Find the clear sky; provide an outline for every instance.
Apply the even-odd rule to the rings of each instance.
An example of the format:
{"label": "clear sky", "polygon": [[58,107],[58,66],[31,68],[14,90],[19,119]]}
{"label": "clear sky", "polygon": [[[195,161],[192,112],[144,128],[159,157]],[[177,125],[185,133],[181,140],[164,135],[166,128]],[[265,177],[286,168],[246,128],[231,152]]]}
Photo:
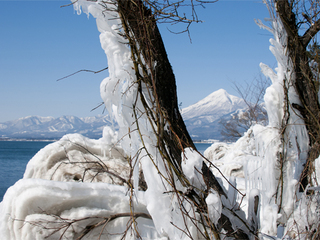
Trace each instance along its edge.
{"label": "clear sky", "polygon": [[[107,60],[99,42],[99,34],[92,16],[88,19],[85,14],[77,15],[71,7],[60,8],[63,4],[68,4],[69,0],[18,1],[12,0],[0,0],[0,122],[11,120],[32,115],[58,117],[64,115],[74,115],[80,117],[102,114],[103,108],[90,111],[102,102],[99,91],[100,81],[109,75],[107,71],[97,74],[83,72],[61,81],[55,80],[82,69],[87,69],[96,71],[107,67]],[[263,62],[274,67],[276,62],[269,50],[269,40],[272,36],[268,31],[260,29],[255,23],[254,19],[263,19],[269,17],[267,7],[258,0],[221,0],[216,3],[207,5],[206,9],[198,9],[198,15],[205,23],[191,25],[190,30],[192,41],[191,44],[187,34],[178,35],[170,33],[167,29],[171,25],[164,25],[160,26],[170,61],[176,74],[178,93],[178,101],[182,103],[183,108],[195,103],[220,88],[226,89],[230,94],[238,95],[234,89],[233,82],[241,85],[245,81],[249,82],[259,75],[259,63]]]}

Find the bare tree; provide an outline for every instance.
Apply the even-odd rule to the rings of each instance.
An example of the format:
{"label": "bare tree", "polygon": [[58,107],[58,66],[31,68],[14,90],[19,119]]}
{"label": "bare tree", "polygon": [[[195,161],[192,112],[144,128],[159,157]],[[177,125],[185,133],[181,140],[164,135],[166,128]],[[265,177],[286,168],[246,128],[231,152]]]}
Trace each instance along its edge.
{"label": "bare tree", "polygon": [[[129,228],[134,229],[136,239],[141,239],[137,226],[136,219],[141,217],[149,219],[155,215],[135,211],[133,205],[135,182],[130,182],[134,169],[142,160],[153,168],[145,168],[154,174],[145,175],[147,187],[152,189],[152,179],[159,179],[158,184],[154,190],[162,196],[170,196],[152,201],[167,201],[170,206],[170,222],[169,227],[180,231],[176,238],[205,239],[257,239],[268,235],[261,232],[259,216],[263,204],[268,204],[273,201],[278,210],[272,224],[280,224],[279,216],[283,213],[283,195],[287,161],[284,143],[277,150],[278,168],[273,170],[279,183],[274,193],[262,202],[258,191],[252,191],[247,209],[251,213],[246,216],[240,205],[245,196],[224,176],[218,168],[198,152],[199,166],[191,166],[196,179],[191,179],[183,169],[183,163],[188,162],[186,151],[197,152],[180,114],[177,98],[175,78],[170,64],[156,22],[185,23],[187,32],[191,23],[199,21],[194,8],[207,2],[199,0],[191,1],[114,0],[104,1],[86,0],[90,2],[95,2],[102,6],[102,13],[113,11],[120,22],[117,33],[121,36],[122,43],[129,47],[133,80],[128,88],[120,94],[127,95],[132,88],[132,101],[128,107],[133,120],[126,125],[128,131],[124,137],[139,141],[139,146],[126,158],[129,166],[129,180],[123,178],[96,159],[88,170],[95,171],[102,166],[105,174],[119,179],[128,189],[130,212],[116,214],[98,218],[86,225],[77,239],[82,239],[95,228],[100,227],[101,233],[109,222],[122,217],[130,218],[122,238],[125,238]],[[269,4],[274,6],[274,17],[281,20],[288,35],[287,42],[289,56],[294,64],[294,85],[302,104],[292,103],[286,98],[285,110],[279,134],[284,140],[290,116],[289,110],[290,105],[299,111],[308,129],[310,140],[310,150],[308,160],[300,180],[302,189],[312,184],[313,162],[319,156],[320,132],[320,109],[315,81],[306,48],[320,29],[319,10],[319,3],[315,1],[305,6],[305,2],[284,0],[270,0]],[[244,97],[251,108],[248,116],[250,125],[260,120],[256,112],[263,93],[260,87],[254,102],[249,99],[250,94],[242,91]],[[57,231],[63,231],[62,235],[77,222],[87,220],[83,218],[71,220],[54,216],[53,222],[58,225]],[[224,179],[228,186],[228,192],[210,169],[216,169]],[[190,19],[179,11],[185,7],[191,8]],[[173,216],[179,215],[183,226],[179,227]],[[319,239],[319,232],[311,232],[310,239]],[[219,204],[220,209],[216,220],[212,215]],[[301,36],[301,25],[310,26]],[[209,196],[214,196],[215,203],[210,203]],[[310,13],[304,10],[310,6]],[[45,229],[48,223],[41,223]],[[232,200],[228,193],[232,194]],[[281,224],[287,224],[284,220]]]}
{"label": "bare tree", "polygon": [[316,40],[317,33],[320,31],[320,6],[319,1],[311,0],[307,1],[279,0],[274,2],[275,4],[277,13],[287,33],[287,47],[290,58],[294,66],[294,72],[293,74],[295,78],[294,85],[295,89],[302,104],[293,102],[292,105],[301,115],[306,125],[309,134],[310,146],[309,156],[306,164],[301,176],[301,190],[303,191],[309,183],[312,185],[312,173],[314,172],[314,168],[313,164],[315,159],[319,156],[320,152],[319,143],[320,145],[320,108],[318,96],[318,79],[315,79],[310,63],[310,59],[308,56],[308,47],[312,40]]}
{"label": "bare tree", "polygon": [[[249,223],[242,225],[245,230],[239,229],[235,229],[229,217],[232,216],[246,223],[246,220],[241,218],[236,212],[225,206],[226,213],[222,214],[223,218],[218,224],[211,221],[207,214],[208,210],[205,200],[211,189],[218,192],[219,195],[227,197],[225,191],[212,173],[207,164],[203,160],[200,174],[201,174],[206,185],[206,190],[196,189],[183,173],[181,165],[182,161],[182,154],[185,148],[191,148],[196,149],[182,119],[178,106],[176,90],[175,78],[164,47],[161,36],[156,24],[156,19],[163,19],[157,15],[159,11],[154,11],[160,7],[155,2],[135,0],[133,1],[118,1],[118,9],[125,35],[129,42],[132,52],[132,57],[135,68],[136,77],[141,91],[139,95],[141,101],[148,119],[155,126],[153,130],[158,139],[156,147],[159,151],[163,159],[165,165],[167,177],[162,172],[158,172],[163,176],[163,181],[168,182],[172,189],[173,193],[181,202],[179,209],[182,215],[186,217],[199,231],[203,238],[210,239],[212,235],[217,239],[220,239],[220,233],[223,229],[227,232],[226,236],[232,236],[236,238],[245,239],[249,238],[248,233],[254,235]],[[196,219],[188,212],[183,208],[182,201],[189,201],[193,206],[195,211],[200,214],[200,218]],[[183,193],[178,191],[176,179],[190,191]],[[185,22],[187,18],[170,14],[170,18],[174,16],[174,21]],[[133,105],[133,110],[138,122],[139,113],[142,109],[137,109]],[[177,13],[178,8],[182,2],[171,3]],[[144,96],[151,95],[153,100],[151,104]],[[195,5],[191,3],[192,14],[194,17],[194,9]],[[143,134],[140,134],[142,142],[145,142]],[[147,93],[142,94],[142,89],[147,89]],[[166,17],[169,13],[165,12],[162,16]],[[184,232],[191,238],[190,233]],[[153,158],[150,154],[151,161],[154,162]],[[205,2],[197,1],[201,4]]]}
{"label": "bare tree", "polygon": [[234,141],[241,137],[251,126],[258,123],[263,125],[267,125],[267,114],[266,110],[264,106],[264,102],[263,98],[267,87],[269,83],[268,79],[260,74],[259,76],[249,83],[247,81],[244,85],[240,85],[234,81],[234,86],[236,90],[245,103],[247,107],[245,109],[241,109],[230,116],[222,118],[219,123],[222,127],[221,131],[221,135],[223,135],[225,140],[229,140]]}
{"label": "bare tree", "polygon": [[[161,1],[139,0],[116,0],[112,1],[100,1],[99,4],[107,11],[116,11],[121,23],[119,34],[128,42],[123,42],[130,47],[135,80],[134,85],[137,89],[131,108],[134,122],[130,125],[128,135],[138,133],[142,147],[132,156],[128,156],[129,166],[134,166],[140,157],[142,151],[154,166],[167,192],[161,194],[169,194],[179,202],[174,211],[179,211],[185,225],[185,230],[179,228],[173,220],[171,224],[190,238],[195,238],[188,228],[190,224],[196,229],[199,237],[207,239],[221,239],[221,235],[240,239],[247,239],[251,236],[255,236],[257,229],[251,226],[240,209],[230,205],[229,201],[224,202],[220,220],[214,223],[208,214],[209,210],[206,201],[209,194],[216,193],[224,199],[228,199],[226,191],[216,178],[210,169],[210,162],[206,162],[204,158],[199,169],[195,169],[201,178],[202,186],[194,185],[183,172],[182,161],[187,161],[184,156],[185,149],[190,148],[197,152],[196,148],[188,132],[180,114],[177,97],[175,78],[164,47],[160,33],[157,26],[157,22],[182,23],[187,24],[184,31],[188,31],[190,24],[199,21],[196,12],[196,7],[213,1],[204,1],[200,0],[192,1]],[[180,13],[182,9],[189,9],[190,15]],[[143,124],[147,124],[150,129],[145,133]],[[191,205],[191,210],[186,209],[185,204]],[[136,224],[134,215],[130,224]],[[237,219],[238,224],[234,224],[232,219]],[[131,194],[133,194],[133,185],[131,185]],[[188,191],[182,191],[181,186]],[[161,159],[161,163],[159,163],[158,155]],[[151,182],[146,179],[147,185]]]}

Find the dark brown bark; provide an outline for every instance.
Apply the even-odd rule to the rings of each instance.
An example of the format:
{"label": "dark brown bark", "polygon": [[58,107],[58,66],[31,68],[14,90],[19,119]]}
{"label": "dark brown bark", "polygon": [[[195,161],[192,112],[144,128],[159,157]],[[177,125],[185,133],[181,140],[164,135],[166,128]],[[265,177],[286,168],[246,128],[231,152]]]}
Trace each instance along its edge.
{"label": "dark brown bark", "polygon": [[[143,1],[139,0],[118,0],[118,10],[124,27],[125,35],[127,36],[132,52],[132,56],[135,67],[136,76],[139,83],[143,82],[151,91],[155,100],[154,105],[155,109],[147,109],[148,113],[148,117],[152,118],[154,122],[158,124],[158,128],[156,133],[159,137],[158,146],[169,166],[174,166],[170,170],[174,170],[181,183],[191,188],[193,187],[185,179],[181,166],[181,155],[184,148],[189,147],[196,149],[194,144],[187,130],[179,110],[177,96],[175,77],[171,66],[156,22],[151,11],[144,6]],[[202,170],[203,176],[208,188],[212,188],[216,190],[227,198],[227,196],[208,166],[203,162]],[[197,193],[192,191],[183,195],[194,202],[200,212],[206,216],[207,214],[205,202],[206,193]],[[243,231],[233,229],[230,220],[227,220],[229,224],[223,225],[233,232],[236,239],[250,239]],[[170,128],[164,128],[164,122],[168,124]],[[173,186],[176,180],[172,179]],[[219,239],[219,234],[214,231],[217,235]],[[141,61],[140,56],[144,57]],[[140,87],[143,88],[143,83]]]}
{"label": "dark brown bark", "polygon": [[241,230],[242,229],[237,229],[235,230],[232,226],[232,224],[230,220],[226,215],[222,214],[221,213],[221,217],[218,222],[219,230],[220,232],[223,228],[225,231],[226,237],[230,237],[234,239],[247,240],[249,239],[248,235]]}
{"label": "dark brown bark", "polygon": [[144,76],[139,76],[149,87],[153,89],[155,100],[155,104],[160,114],[156,116],[158,121],[163,121],[168,123],[170,127],[169,129],[161,129],[159,134],[163,134],[162,136],[170,152],[179,166],[181,162],[181,155],[183,148],[188,147],[196,148],[187,130],[184,122],[180,113],[177,98],[176,83],[172,68],[168,59],[166,51],[156,22],[151,11],[145,7],[141,0],[128,1],[126,0],[121,0],[119,3],[119,11],[128,26],[128,28],[134,36],[135,42],[131,43],[136,55],[142,55],[147,68]]}
{"label": "dark brown bark", "polygon": [[319,155],[320,129],[320,124],[319,120],[320,114],[320,107],[318,99],[318,90],[315,84],[315,80],[313,77],[312,71],[309,65],[309,59],[307,53],[307,47],[312,38],[320,29],[320,21],[318,21],[307,30],[303,36],[299,36],[299,27],[296,21],[297,17],[293,11],[291,3],[287,0],[278,0],[276,3],[277,11],[288,35],[288,42],[287,47],[289,55],[293,63],[293,67],[295,79],[294,85],[303,106],[299,106],[295,103],[293,103],[293,107],[299,111],[306,125],[307,130],[309,134],[310,144],[310,149],[305,167],[301,175],[300,182],[300,190],[304,190],[307,184],[311,183],[310,178],[312,171],[312,166],[314,161]]}

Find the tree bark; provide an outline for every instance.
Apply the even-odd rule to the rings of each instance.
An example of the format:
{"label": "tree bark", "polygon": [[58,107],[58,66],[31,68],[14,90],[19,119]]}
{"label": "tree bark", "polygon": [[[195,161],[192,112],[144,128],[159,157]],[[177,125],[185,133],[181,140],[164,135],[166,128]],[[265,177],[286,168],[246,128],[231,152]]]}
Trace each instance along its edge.
{"label": "tree bark", "polygon": [[[168,124],[169,128],[165,128],[163,124],[160,124],[157,133],[161,139],[157,147],[164,152],[168,149],[168,154],[165,156],[166,160],[173,164],[174,171],[176,172],[180,182],[188,188],[193,189],[191,185],[184,180],[184,175],[181,168],[181,155],[185,147],[196,148],[188,132],[179,110],[177,98],[176,83],[172,68],[168,59],[166,51],[155,19],[150,9],[144,6],[143,0],[118,0],[118,11],[122,21],[132,52],[134,64],[139,65],[135,70],[138,82],[141,81],[150,88],[155,99],[155,113],[152,112],[154,120],[157,124],[164,122]],[[207,195],[207,191],[211,188],[215,189],[221,195],[227,196],[207,165],[203,162],[201,170],[208,190],[200,194],[193,192],[197,199],[201,199],[204,204],[200,204],[194,201],[199,211],[206,216],[207,212],[206,205],[204,200]],[[223,226],[233,232],[241,232],[234,230],[230,220]],[[243,232],[242,234],[236,234],[236,239],[249,239],[247,235]],[[184,195],[193,201],[193,195]],[[139,56],[143,57],[142,61],[134,62],[139,60]],[[218,239],[220,233],[215,232]]]}
{"label": "tree bark", "polygon": [[285,0],[278,0],[276,3],[277,11],[288,36],[288,42],[287,46],[288,52],[293,64],[294,73],[293,74],[295,78],[294,86],[297,93],[302,104],[302,107],[295,103],[291,105],[299,111],[306,125],[309,136],[310,151],[309,149],[307,162],[301,175],[300,182],[300,190],[303,191],[307,185],[311,183],[311,176],[313,169],[313,162],[319,155],[320,131],[320,124],[319,120],[320,114],[320,107],[318,99],[318,90],[316,87],[312,71],[309,65],[309,61],[307,53],[307,47],[312,38],[320,29],[320,22],[319,20],[307,30],[303,36],[299,36],[299,29],[296,18],[297,17],[293,11],[292,4]]}
{"label": "tree bark", "polygon": [[146,73],[144,76],[139,76],[149,87],[153,89],[156,107],[160,112],[160,116],[158,116],[158,121],[166,121],[169,125],[169,129],[160,129],[161,134],[163,134],[163,138],[170,151],[179,166],[181,162],[181,153],[185,147],[191,147],[195,149],[195,146],[188,132],[179,110],[177,98],[176,83],[174,74],[171,66],[155,19],[150,9],[146,8],[141,0],[134,0],[130,1],[124,0],[119,0],[118,10],[125,23],[133,35],[136,42],[131,42],[131,48],[135,50],[136,55],[142,55],[146,66],[147,66]]}

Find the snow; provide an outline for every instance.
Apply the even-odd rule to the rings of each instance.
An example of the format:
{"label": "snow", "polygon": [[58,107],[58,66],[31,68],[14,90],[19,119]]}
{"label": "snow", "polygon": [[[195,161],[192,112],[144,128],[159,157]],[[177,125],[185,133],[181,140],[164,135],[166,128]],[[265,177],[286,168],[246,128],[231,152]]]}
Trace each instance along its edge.
{"label": "snow", "polygon": [[[296,112],[289,108],[288,126],[283,131],[286,103],[286,98],[283,90],[285,86],[289,90],[288,102],[300,103],[292,85],[293,77],[291,60],[287,57],[286,46],[286,38],[281,23],[273,19],[272,28],[264,27],[271,31],[275,38],[270,40],[271,45],[270,49],[278,61],[277,69],[273,70],[264,64],[260,64],[262,72],[271,79],[272,85],[267,88],[264,98],[268,115],[269,125],[265,127],[257,124],[251,127],[244,136],[235,143],[229,145],[224,143],[215,143],[205,151],[205,156],[218,166],[225,176],[235,177],[238,188],[244,190],[248,197],[243,198],[244,206],[248,201],[248,209],[242,208],[247,212],[249,221],[253,221],[258,228],[259,225],[262,238],[268,235],[281,238],[287,236],[297,236],[298,231],[308,226],[296,212],[306,215],[301,209],[307,210],[309,202],[304,201],[306,194],[297,192],[299,178],[307,157],[308,147],[309,142],[305,125]],[[259,212],[257,216],[253,213],[254,196],[259,196]],[[285,158],[282,168],[285,169],[282,176],[282,193],[278,192],[281,170],[280,161]],[[319,217],[319,213],[308,215],[309,227],[313,219]],[[242,181],[239,181],[243,176],[245,180],[245,184],[241,186]],[[299,229],[293,228],[294,222]],[[296,198],[300,207],[296,207]],[[279,213],[278,204],[282,206]]]}
{"label": "snow", "polygon": [[222,203],[219,195],[216,191],[212,190],[211,190],[205,200],[207,204],[208,208],[208,213],[209,217],[213,223],[217,224],[219,219],[221,215],[222,209]]}
{"label": "snow", "polygon": [[186,148],[182,156],[183,161],[182,166],[183,173],[185,174],[188,179],[192,184],[194,186],[199,189],[203,189],[205,185],[202,175],[200,174],[202,166],[203,158],[196,152],[190,148]]}
{"label": "snow", "polygon": [[[82,181],[101,182],[114,183],[122,185],[124,184],[123,180],[119,177],[112,176],[110,173],[118,175],[127,180],[129,175],[129,166],[122,149],[115,145],[117,138],[117,134],[112,132],[108,126],[103,130],[104,137],[98,140],[89,139],[79,134],[72,134],[66,135],[60,140],[48,145],[37,153],[29,162],[25,170],[24,178],[38,178],[57,181]],[[100,166],[104,170],[97,171]],[[87,169],[85,173],[83,169]],[[109,170],[110,167],[113,171]]]}
{"label": "snow", "polygon": [[[78,133],[95,138],[101,137],[103,128],[106,125],[117,127],[117,125],[110,120],[108,115],[104,116],[100,115],[100,116],[84,118],[80,118],[73,116],[63,116],[58,118],[50,117],[45,117],[33,116],[25,118],[21,118],[13,121],[8,121],[2,125],[3,128],[0,127],[0,135],[3,135],[3,137],[14,138],[24,138],[26,139],[31,138],[35,139],[39,138],[43,138],[43,135],[50,139],[59,139],[64,135],[68,133]],[[24,131],[23,135],[21,130],[25,130]]]}
{"label": "snow", "polygon": [[[122,233],[127,228],[126,224],[130,216],[129,197],[126,188],[119,186],[102,183],[77,183],[71,182],[65,183],[40,179],[22,179],[8,190],[1,205],[1,213],[0,218],[1,222],[7,224],[1,224],[0,231],[3,239],[21,239],[25,240],[44,239],[58,239],[64,231],[65,239],[73,239],[83,231],[86,226],[93,224],[115,214],[124,213],[129,213],[126,219],[118,218],[107,225],[102,237],[112,236],[115,239],[121,239]],[[142,238],[147,239],[161,239],[155,230],[151,219],[137,219],[139,228],[143,228]],[[98,239],[102,228],[93,230],[85,239]],[[147,213],[145,206],[141,203],[137,203],[134,207],[137,212]],[[68,228],[67,219],[78,220]],[[130,230],[128,235],[133,234]]]}
{"label": "snow", "polygon": [[[192,105],[182,109],[181,112],[183,119],[188,130],[190,135],[196,140],[211,139],[223,140],[223,136],[221,134],[221,128],[218,123],[223,119],[228,119],[239,112],[240,108],[244,113],[248,107],[244,101],[241,98],[228,94],[225,90],[221,89],[216,91],[215,91],[200,101]],[[241,129],[240,131],[245,131]]]}
{"label": "snow", "polygon": [[[115,239],[121,239],[125,232],[133,209],[135,213],[142,213],[149,214],[145,204],[144,192],[136,190],[135,201],[131,203],[127,185],[121,179],[129,180],[128,163],[122,148],[115,144],[118,140],[117,135],[110,127],[106,127],[103,132],[103,137],[98,140],[89,139],[78,134],[65,135],[61,140],[48,145],[37,153],[30,161],[27,166],[23,179],[19,180],[15,185],[9,188],[0,204],[0,231],[4,239],[31,239],[58,239],[63,233],[65,238],[74,238],[83,232],[86,226],[94,224],[116,214],[125,213],[127,217],[119,217],[103,228],[98,228],[92,231],[85,239],[97,239],[104,228],[103,236],[111,236]],[[139,228],[142,239],[163,239],[157,232],[152,221],[148,218],[141,217],[136,220]],[[95,163],[104,166],[104,171],[95,171]],[[127,238],[136,234],[133,229],[128,229]],[[66,221],[74,222],[68,227]]]}
{"label": "snow", "polygon": [[[297,237],[299,233],[313,231],[320,216],[320,188],[316,186],[305,191],[315,191],[313,195],[297,192],[299,177],[307,158],[308,146],[308,137],[306,129],[300,117],[289,108],[288,126],[284,129],[286,98],[283,91],[284,87],[288,89],[289,102],[299,103],[297,95],[292,87],[292,65],[285,48],[286,38],[281,23],[273,19],[271,28],[260,25],[273,33],[270,49],[278,61],[278,66],[274,70],[263,64],[260,65],[263,73],[271,79],[272,84],[267,90],[264,98],[270,124],[264,126],[257,124],[253,126],[235,143],[226,143],[216,142],[204,152],[204,156],[187,147],[182,154],[182,172],[195,189],[186,189],[175,175],[169,175],[167,166],[156,146],[157,138],[151,130],[153,126],[148,122],[144,113],[135,110],[142,109],[129,47],[121,34],[121,24],[114,5],[108,2],[79,0],[73,4],[75,9],[79,14],[83,12],[96,18],[102,47],[108,59],[109,77],[103,80],[100,87],[100,93],[110,116],[118,122],[120,131],[116,132],[110,127],[104,127],[102,138],[95,140],[87,138],[79,134],[69,134],[39,151],[28,164],[23,178],[9,188],[0,204],[0,233],[5,240],[52,239],[76,239],[93,225],[100,225],[91,231],[83,239],[111,238],[116,239],[202,239],[200,233],[205,229],[196,221],[201,219],[194,204],[173,191],[185,193],[190,190],[207,193],[205,200],[207,215],[211,222],[217,224],[222,214],[232,220],[232,227],[236,230],[240,229],[247,234],[258,231],[259,239],[281,239]],[[208,164],[217,180],[221,184],[227,196],[220,196],[219,191],[207,187],[201,172],[205,158],[209,160]],[[213,103],[206,99],[208,107],[225,102],[232,104],[237,101],[220,89],[217,93],[222,102]],[[142,171],[148,188],[145,192],[141,190],[139,179]],[[316,170],[314,178],[319,182],[319,157],[315,162]],[[149,97],[148,89],[142,86],[142,93]],[[171,184],[170,177],[174,178],[175,186]],[[245,227],[243,221],[249,222],[250,226]],[[305,240],[306,234],[301,234],[300,238]],[[104,11],[103,6],[107,7],[110,11]],[[139,127],[141,135],[135,130]],[[220,237],[225,237],[223,230]],[[147,101],[152,101],[151,96]]]}
{"label": "snow", "polygon": [[[238,110],[240,108],[246,108],[247,106],[243,99],[237,97],[229,94],[223,89],[219,89],[198,102],[188,107],[182,109],[182,116],[185,121],[191,119],[195,117],[203,116],[209,121],[207,122],[212,122],[218,119],[224,115],[231,112]],[[211,114],[214,112],[214,115]]]}

